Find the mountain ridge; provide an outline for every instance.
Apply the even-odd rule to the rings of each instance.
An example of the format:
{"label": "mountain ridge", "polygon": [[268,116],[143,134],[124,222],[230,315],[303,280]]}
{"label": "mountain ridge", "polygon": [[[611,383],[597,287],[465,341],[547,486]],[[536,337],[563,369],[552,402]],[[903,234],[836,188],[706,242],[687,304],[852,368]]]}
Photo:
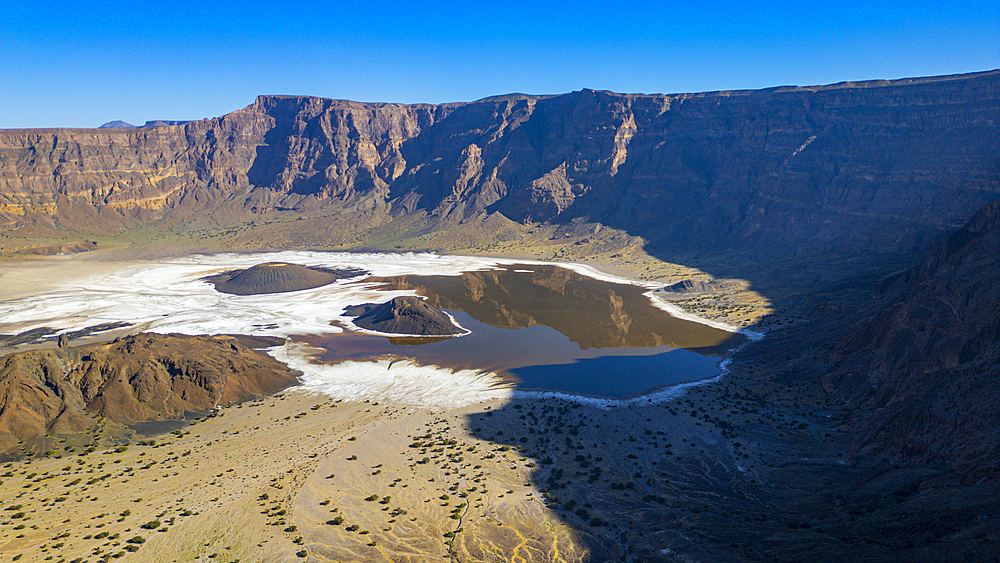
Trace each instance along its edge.
{"label": "mountain ridge", "polygon": [[679,95],[615,94],[591,89],[551,96],[506,95],[449,104],[375,104],[302,96],[259,96],[252,104],[221,117],[154,129],[121,130],[65,129],[0,131],[0,229],[15,235],[71,229],[87,232],[129,228],[152,221],[210,215],[217,224],[276,213],[333,213],[356,222],[352,234],[388,224],[415,234],[483,222],[496,215],[523,224],[584,222],[612,227],[667,249],[696,249],[718,253],[737,247],[761,259],[834,251],[848,255],[889,254],[926,251],[1000,193],[1000,163],[990,155],[1000,141],[1000,70],[965,75]]}

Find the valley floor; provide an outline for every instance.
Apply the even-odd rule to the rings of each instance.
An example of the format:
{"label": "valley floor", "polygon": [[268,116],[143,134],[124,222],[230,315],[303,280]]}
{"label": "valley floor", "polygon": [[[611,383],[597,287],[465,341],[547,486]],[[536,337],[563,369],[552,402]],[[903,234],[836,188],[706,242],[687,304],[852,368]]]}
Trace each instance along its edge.
{"label": "valley floor", "polygon": [[699,521],[735,518],[719,509],[715,497],[733,505],[763,507],[757,480],[759,455],[738,451],[715,422],[721,411],[697,393],[694,402],[603,410],[555,399],[485,403],[447,411],[391,404],[335,402],[324,396],[293,389],[272,397],[224,409],[167,434],[146,438],[140,435],[130,445],[85,452],[57,450],[49,457],[5,464],[0,492],[5,504],[0,520],[0,552],[33,560],[94,561],[136,553],[140,561],[309,561],[601,561],[623,557],[670,561],[668,554],[711,554],[712,546],[699,544]]}
{"label": "valley floor", "polygon": [[739,366],[732,376],[663,404],[600,409],[558,399],[496,400],[454,409],[419,408],[388,402],[340,402],[298,389],[224,409],[160,435],[135,435],[127,447],[94,433],[90,447],[61,445],[45,456],[0,465],[0,554],[21,561],[276,561],[807,561],[987,561],[998,553],[991,518],[969,521],[967,514],[990,514],[997,504],[995,489],[954,484],[939,470],[886,467],[857,468],[844,463],[845,419],[812,387],[767,381],[775,366]]}
{"label": "valley floor", "polygon": [[[496,400],[448,410],[421,408],[387,402],[340,402],[299,389],[220,410],[162,435],[135,435],[126,447],[110,434],[94,433],[87,446],[60,444],[46,456],[0,464],[0,556],[21,561],[383,561],[915,561],[989,561],[999,555],[994,527],[1000,503],[994,487],[954,482],[945,470],[881,466],[856,467],[845,461],[847,415],[828,403],[819,384],[795,375],[796,368],[776,359],[738,360],[731,373],[716,383],[693,388],[672,402],[604,410],[558,399]],[[100,271],[101,260],[115,257],[98,253],[3,264],[0,287],[31,292],[71,272]],[[695,273],[636,254],[610,268],[599,255],[579,260],[614,274],[672,282]],[[707,317],[713,308],[693,300],[689,308]],[[760,301],[748,309],[762,316],[767,303]]]}

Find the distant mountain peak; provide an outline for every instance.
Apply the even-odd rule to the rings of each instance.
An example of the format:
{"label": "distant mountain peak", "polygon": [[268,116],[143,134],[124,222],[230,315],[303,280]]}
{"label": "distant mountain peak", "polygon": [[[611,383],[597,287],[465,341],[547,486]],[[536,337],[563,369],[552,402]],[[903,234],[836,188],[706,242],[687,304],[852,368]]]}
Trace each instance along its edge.
{"label": "distant mountain peak", "polygon": [[139,127],[120,120],[114,120],[103,124],[98,127],[100,129],[109,129],[113,128],[122,129],[134,129]]}

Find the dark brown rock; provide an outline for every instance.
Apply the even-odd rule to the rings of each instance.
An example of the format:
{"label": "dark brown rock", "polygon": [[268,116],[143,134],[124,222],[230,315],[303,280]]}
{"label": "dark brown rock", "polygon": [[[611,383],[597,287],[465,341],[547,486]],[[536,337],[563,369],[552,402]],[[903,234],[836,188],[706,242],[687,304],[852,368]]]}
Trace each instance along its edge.
{"label": "dark brown rock", "polygon": [[271,262],[253,266],[246,269],[236,270],[203,278],[207,282],[212,283],[217,291],[239,295],[249,295],[290,292],[319,287],[330,284],[344,277],[353,277],[364,272],[356,269],[343,269],[339,270],[317,267],[309,267],[295,264]]}
{"label": "dark brown rock", "polygon": [[[401,296],[377,306],[371,307],[354,319],[354,324],[362,328],[389,334],[425,336],[441,336],[461,334],[463,330],[456,326],[445,313],[430,306],[421,299],[411,296]],[[355,312],[360,312],[359,308],[351,308]]]}
{"label": "dark brown rock", "polygon": [[1000,330],[1000,208],[1000,200],[983,208],[967,225],[950,236],[929,259],[918,266],[882,281],[874,300],[879,305],[870,319],[838,342],[830,355],[835,364],[823,381],[832,394],[858,410],[852,456],[863,459],[883,456],[912,463],[956,465],[969,473],[1000,477]]}
{"label": "dark brown rock", "polygon": [[690,294],[713,293],[711,292],[737,288],[738,284],[734,282],[724,282],[709,280],[708,281],[687,279],[656,290],[661,293],[669,293]]}
{"label": "dark brown rock", "polygon": [[46,436],[75,434],[94,428],[100,416],[121,424],[177,418],[190,411],[202,411],[266,395],[298,383],[296,373],[267,355],[248,346],[263,347],[281,342],[256,340],[251,337],[138,334],[104,344],[19,353],[0,358],[0,453],[8,453],[21,441],[28,443],[44,442]]}

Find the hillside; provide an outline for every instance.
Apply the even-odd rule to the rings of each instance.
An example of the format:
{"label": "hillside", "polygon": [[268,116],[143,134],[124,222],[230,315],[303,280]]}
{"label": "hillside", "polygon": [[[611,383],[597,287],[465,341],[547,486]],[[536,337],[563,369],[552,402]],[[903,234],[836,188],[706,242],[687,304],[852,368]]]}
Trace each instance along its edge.
{"label": "hillside", "polygon": [[[208,216],[208,224],[224,226],[254,217],[285,213],[327,217],[298,232],[296,242],[353,244],[374,228],[412,234],[443,231],[458,225],[497,224],[497,213],[516,223],[601,224],[650,241],[653,249],[718,252],[736,248],[753,259],[837,253],[850,257],[926,251],[1000,193],[1000,164],[994,150],[1000,143],[1000,70],[969,75],[699,94],[643,95],[586,90],[548,97],[500,96],[467,103],[432,105],[375,104],[307,97],[261,96],[250,106],[218,118],[149,129],[0,130],[0,222],[8,236],[56,235],[63,230],[106,233],[165,217],[184,222]],[[336,216],[336,236],[329,230]]]}
{"label": "hillside", "polygon": [[953,465],[980,478],[1000,476],[1000,432],[997,425],[997,403],[1000,398],[1000,320],[995,313],[1000,309],[1000,200],[985,207],[953,235],[924,263],[884,280],[874,299],[880,305],[869,319],[837,344],[829,356],[834,365],[823,380],[830,394],[862,413],[855,424],[857,433],[851,452],[857,458],[880,456],[928,465]]}
{"label": "hillside", "polygon": [[248,338],[145,334],[137,334],[105,344],[18,353],[0,358],[0,456],[42,451],[59,439],[83,440],[88,433],[97,436],[115,424],[119,433],[125,425],[154,420],[182,419],[188,411],[203,411],[267,395],[295,384],[297,380],[295,373],[263,353],[250,348],[276,344],[265,340]]}

